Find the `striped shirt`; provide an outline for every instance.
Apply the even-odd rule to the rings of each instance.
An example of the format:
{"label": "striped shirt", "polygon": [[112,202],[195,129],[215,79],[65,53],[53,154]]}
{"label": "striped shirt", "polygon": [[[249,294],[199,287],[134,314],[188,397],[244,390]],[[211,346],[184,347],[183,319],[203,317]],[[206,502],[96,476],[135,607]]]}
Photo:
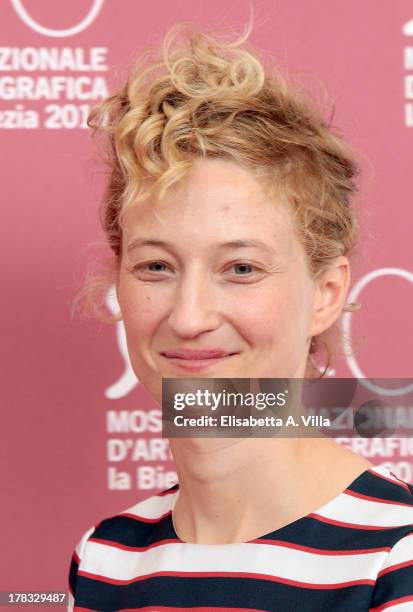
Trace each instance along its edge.
{"label": "striped shirt", "polygon": [[394,612],[413,612],[413,486],[402,481],[384,466],[372,466],[362,473],[341,493],[317,510],[257,539],[242,543],[218,544],[196,544],[182,542],[174,530],[171,515],[179,488],[178,484],[138,503],[125,511],[104,520],[84,534],[73,555],[69,575],[69,611],[96,610],[102,611],[129,610],[162,611],[191,610],[202,611],[353,612],[390,610]]}

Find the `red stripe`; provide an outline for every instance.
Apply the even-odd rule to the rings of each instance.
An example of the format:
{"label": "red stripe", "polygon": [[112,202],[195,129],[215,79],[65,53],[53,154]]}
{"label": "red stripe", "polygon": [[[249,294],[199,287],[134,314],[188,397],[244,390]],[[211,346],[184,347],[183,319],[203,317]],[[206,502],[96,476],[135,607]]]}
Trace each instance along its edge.
{"label": "red stripe", "polygon": [[413,559],[407,561],[396,564],[388,567],[384,569],[379,572],[377,578],[378,578],[390,572],[392,572],[399,569],[410,566],[413,566]]}
{"label": "red stripe", "polygon": [[[406,490],[411,494],[410,488],[408,486],[405,482],[401,480],[396,477],[395,476],[396,480],[394,480],[378,472],[374,471],[373,471],[375,475],[387,481],[402,487],[402,488]],[[394,476],[394,475],[391,471],[390,473]]]}
{"label": "red stripe", "polygon": [[73,554],[74,559],[79,566],[80,560],[80,558],[77,553],[76,550],[75,550]]}
{"label": "red stripe", "polygon": [[126,585],[150,579],[150,578],[167,576],[167,577],[190,578],[229,578],[256,579],[286,584],[303,588],[329,590],[342,588],[359,585],[374,585],[376,581],[369,579],[364,579],[349,581],[338,583],[310,583],[288,579],[278,576],[272,576],[258,573],[236,572],[185,572],[169,571],[155,572],[137,577],[127,580],[114,579],[104,576],[83,571],[78,571],[79,576],[103,582],[108,584],[121,585]]}
{"label": "red stripe", "polygon": [[371,530],[385,530],[394,529],[400,526],[397,525],[387,526],[377,526],[365,525],[353,523],[349,523],[332,519],[319,515],[315,513],[312,513],[307,516],[309,517],[333,525],[339,526],[356,529]]}
{"label": "red stripe", "polygon": [[161,545],[168,544],[185,544],[181,540],[175,539],[166,539],[158,541],[146,546],[131,546],[103,539],[93,538],[89,538],[89,541],[93,542],[107,546],[113,547],[117,549],[133,552],[141,552],[146,551]]}
{"label": "red stripe", "polygon": [[[134,612],[137,610],[141,610],[149,612],[164,612],[180,610],[187,610],[197,612],[228,612],[229,608],[215,607],[184,607],[180,606],[179,608],[175,606],[161,606],[157,605],[156,607],[152,606],[148,606],[130,609],[126,609],[122,608],[122,612]],[[232,612],[265,612],[265,610],[253,608],[239,608],[231,607],[230,610]]]}
{"label": "red stripe", "polygon": [[176,489],[170,490],[165,490],[160,492],[155,495],[159,497],[160,497],[176,493],[179,489],[177,487]]}
{"label": "red stripe", "polygon": [[320,549],[278,540],[270,540],[259,539],[251,541],[251,543],[262,543],[268,545],[274,545],[315,554],[330,556],[339,556],[359,554],[366,554],[380,552],[388,552],[392,549],[388,545],[387,547],[360,549],[343,550],[335,549],[337,550]]}
{"label": "red stripe", "polygon": [[345,494],[350,495],[357,498],[374,502],[399,506],[409,507],[407,508],[413,509],[412,504],[394,501],[386,499],[379,498],[367,495],[360,493],[348,489],[344,491]]}
{"label": "red stripe", "polygon": [[413,601],[413,595],[408,595],[410,596],[407,596],[392,600],[373,608],[369,608],[369,612],[380,612],[392,606],[399,604],[408,602]]}
{"label": "red stripe", "polygon": [[163,519],[164,518],[170,515],[172,511],[170,510],[156,518],[151,518],[140,516],[138,515],[125,512],[118,514],[111,518],[124,517],[125,517],[133,519],[141,522],[150,523],[156,523]]}

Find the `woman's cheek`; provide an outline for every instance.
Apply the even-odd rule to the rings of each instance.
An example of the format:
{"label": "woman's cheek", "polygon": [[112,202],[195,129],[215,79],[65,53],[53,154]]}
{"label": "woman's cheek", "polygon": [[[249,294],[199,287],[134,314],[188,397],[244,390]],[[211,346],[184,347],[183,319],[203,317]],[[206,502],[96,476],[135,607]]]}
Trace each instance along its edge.
{"label": "woman's cheek", "polygon": [[120,289],[119,297],[120,301],[126,306],[123,309],[121,304],[122,314],[124,311],[129,320],[130,319],[136,320],[143,319],[147,321],[156,317],[156,313],[154,309],[154,304],[156,304],[156,310],[159,310],[159,300],[155,300],[155,297],[150,289],[141,287],[141,288],[129,285],[125,287],[123,291]]}
{"label": "woman's cheek", "polygon": [[267,292],[254,292],[256,293],[247,295],[245,300],[238,300],[236,305],[237,313],[237,319],[243,322],[244,325],[255,331],[267,331],[270,323],[279,321],[286,316],[288,300],[276,293],[272,294]]}

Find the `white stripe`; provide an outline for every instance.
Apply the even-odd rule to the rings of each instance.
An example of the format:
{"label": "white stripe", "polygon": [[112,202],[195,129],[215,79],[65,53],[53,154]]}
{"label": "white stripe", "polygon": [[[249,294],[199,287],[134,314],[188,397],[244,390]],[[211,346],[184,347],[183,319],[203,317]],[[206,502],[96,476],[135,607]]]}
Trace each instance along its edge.
{"label": "white stripe", "polygon": [[355,497],[343,492],[320,509],[315,513],[325,518],[346,523],[351,523],[376,527],[382,526],[387,527],[396,527],[409,525],[413,524],[413,504],[411,507],[388,503],[376,502]]}
{"label": "white stripe", "polygon": [[[393,546],[391,550],[388,554],[385,562],[382,569],[385,569],[391,566],[401,563],[408,562],[408,561],[413,562],[413,533],[407,535],[402,538]],[[413,601],[411,604],[413,610]]]}
{"label": "white stripe", "polygon": [[160,496],[155,495],[139,502],[130,508],[120,513],[121,514],[128,513],[140,517],[151,519],[159,518],[173,507],[174,501],[178,494],[178,490],[172,493]]}
{"label": "white stripe", "polygon": [[177,572],[225,572],[256,573],[308,583],[332,584],[363,579],[375,580],[378,572],[382,566],[387,553],[381,552],[347,555],[321,555],[275,545],[240,543],[219,545],[186,544],[172,543],[158,545],[143,552],[135,551],[126,551],[92,541],[88,543],[81,570],[115,580],[128,580],[156,572],[170,571]]}
{"label": "white stripe", "polygon": [[84,533],[80,540],[75,549],[76,553],[80,560],[82,558],[84,554],[84,550],[87,543],[87,540],[94,531],[95,527],[93,526]]}

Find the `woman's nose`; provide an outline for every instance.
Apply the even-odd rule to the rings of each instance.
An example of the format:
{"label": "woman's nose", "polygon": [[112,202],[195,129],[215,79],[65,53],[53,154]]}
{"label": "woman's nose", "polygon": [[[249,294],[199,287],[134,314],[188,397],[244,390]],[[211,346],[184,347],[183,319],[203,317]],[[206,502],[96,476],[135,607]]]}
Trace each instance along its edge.
{"label": "woman's nose", "polygon": [[171,311],[168,320],[169,325],[176,334],[183,337],[194,337],[204,332],[212,331],[220,325],[221,318],[217,296],[209,280],[205,275],[197,274],[188,275],[177,284],[173,297],[173,302],[171,306]]}

